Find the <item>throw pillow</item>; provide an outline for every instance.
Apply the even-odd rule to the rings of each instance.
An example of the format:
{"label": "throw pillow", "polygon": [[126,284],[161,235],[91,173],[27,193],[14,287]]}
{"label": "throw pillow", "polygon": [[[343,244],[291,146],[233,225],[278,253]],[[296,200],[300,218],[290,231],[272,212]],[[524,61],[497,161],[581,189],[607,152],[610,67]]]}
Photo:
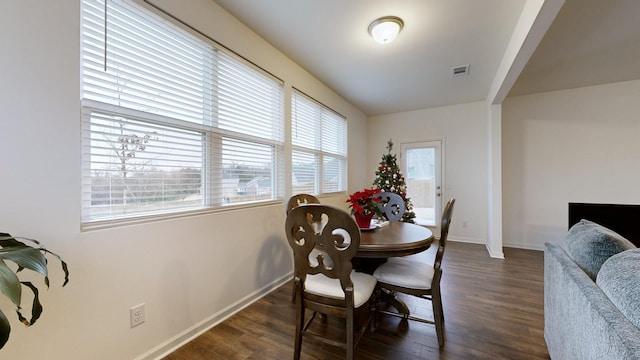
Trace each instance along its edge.
{"label": "throw pillow", "polygon": [[640,249],[636,249],[622,252],[612,256],[604,262],[597,276],[596,283],[609,298],[611,301],[635,326],[640,327]]}
{"label": "throw pillow", "polygon": [[623,251],[636,248],[631,242],[615,232],[605,227],[593,222],[584,219],[571,227],[565,239],[565,248],[570,257],[575,261],[577,265],[595,281],[597,274],[603,263],[613,255],[617,254]]}

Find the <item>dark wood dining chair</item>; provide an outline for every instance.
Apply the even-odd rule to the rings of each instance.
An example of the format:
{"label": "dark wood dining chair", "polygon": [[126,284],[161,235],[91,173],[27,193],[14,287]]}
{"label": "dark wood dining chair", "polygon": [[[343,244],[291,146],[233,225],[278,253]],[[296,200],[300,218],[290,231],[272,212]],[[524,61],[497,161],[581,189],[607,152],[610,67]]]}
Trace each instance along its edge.
{"label": "dark wood dining chair", "polygon": [[302,193],[291,196],[285,205],[285,212],[288,213],[292,209],[299,206],[313,203],[318,204],[320,203],[319,199],[315,196],[308,194]]}
{"label": "dark wood dining chair", "polygon": [[450,199],[447,203],[443,212],[441,223],[441,233],[434,263],[430,264],[398,257],[389,259],[375,270],[374,275],[377,279],[379,288],[383,291],[404,293],[432,301],[433,320],[413,316],[396,312],[379,310],[379,313],[390,315],[427,323],[435,325],[438,342],[440,347],[444,347],[444,315],[440,287],[440,282],[442,275],[442,261],[449,231],[455,199]]}
{"label": "dark wood dining chair", "polygon": [[[303,336],[315,338],[329,344],[346,349],[347,359],[353,359],[355,347],[366,330],[372,323],[372,319],[375,312],[372,308],[376,303],[374,296],[376,281],[372,275],[353,271],[351,260],[356,255],[360,242],[360,231],[355,221],[347,212],[327,205],[310,204],[294,208],[287,215],[285,228],[288,241],[293,251],[295,263],[296,319],[294,359],[300,359]],[[346,338],[340,339],[325,332],[315,331],[311,326],[318,313],[346,318]],[[307,309],[314,312],[305,321],[305,313]],[[314,249],[320,250],[316,256],[312,255]],[[328,265],[327,258],[331,258],[331,265]],[[317,326],[326,328],[327,324]],[[359,327],[356,333],[356,323]]]}
{"label": "dark wood dining chair", "polygon": [[381,212],[383,212],[387,220],[392,221],[400,221],[404,215],[405,209],[405,203],[401,196],[395,193],[391,192],[381,192],[373,196],[375,198],[379,198],[382,200],[378,203],[378,207]]}
{"label": "dark wood dining chair", "polygon": [[[318,198],[313,195],[308,194],[304,193],[302,193],[291,196],[285,205],[285,209],[286,215],[292,209],[296,207],[305,205],[310,204],[319,204],[320,202]],[[295,287],[292,287],[292,294],[291,301],[294,302],[296,294],[295,291]]]}

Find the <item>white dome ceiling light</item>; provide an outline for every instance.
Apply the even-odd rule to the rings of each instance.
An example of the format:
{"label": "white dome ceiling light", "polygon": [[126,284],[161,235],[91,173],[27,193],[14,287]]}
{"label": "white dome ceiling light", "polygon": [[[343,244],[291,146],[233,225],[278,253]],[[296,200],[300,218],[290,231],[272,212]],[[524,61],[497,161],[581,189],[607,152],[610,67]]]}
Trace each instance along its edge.
{"label": "white dome ceiling light", "polygon": [[383,44],[389,43],[395,39],[404,26],[404,22],[401,18],[394,16],[385,16],[375,20],[369,25],[368,30],[369,33],[376,42]]}

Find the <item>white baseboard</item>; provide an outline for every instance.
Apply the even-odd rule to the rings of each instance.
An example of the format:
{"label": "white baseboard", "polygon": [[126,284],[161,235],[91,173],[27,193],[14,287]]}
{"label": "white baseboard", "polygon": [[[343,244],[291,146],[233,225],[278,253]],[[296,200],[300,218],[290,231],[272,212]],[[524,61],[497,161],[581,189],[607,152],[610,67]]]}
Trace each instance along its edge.
{"label": "white baseboard", "polygon": [[196,324],[154,348],[135,358],[135,360],[160,360],[184,345],[201,335],[207,331],[258,300],[292,279],[293,273],[285,275],[251,294],[239,300],[222,310]]}
{"label": "white baseboard", "polygon": [[490,248],[486,242],[486,241],[480,239],[474,238],[469,238],[459,237],[451,238],[451,237],[447,240],[450,241],[468,243],[483,245],[485,246],[488,252],[490,257],[500,259],[504,259],[504,254],[500,248],[499,251]]}
{"label": "white baseboard", "polygon": [[480,244],[485,245],[486,241],[481,239],[475,238],[457,237],[453,237],[449,236],[447,241],[458,242],[467,243]]}
{"label": "white baseboard", "polygon": [[[486,245],[488,250],[491,257],[496,258],[504,258],[504,254],[502,249],[497,250],[488,248],[489,247],[484,240],[472,238],[459,238],[461,237],[453,238],[449,237],[449,241],[468,243],[479,244]],[[544,244],[529,244],[521,243],[507,242],[502,244],[502,247],[508,247],[529,250],[544,251]]]}
{"label": "white baseboard", "polygon": [[541,245],[537,244],[530,244],[516,243],[511,242],[507,243],[503,243],[503,247],[509,247],[521,249],[531,250],[544,251],[544,244]]}

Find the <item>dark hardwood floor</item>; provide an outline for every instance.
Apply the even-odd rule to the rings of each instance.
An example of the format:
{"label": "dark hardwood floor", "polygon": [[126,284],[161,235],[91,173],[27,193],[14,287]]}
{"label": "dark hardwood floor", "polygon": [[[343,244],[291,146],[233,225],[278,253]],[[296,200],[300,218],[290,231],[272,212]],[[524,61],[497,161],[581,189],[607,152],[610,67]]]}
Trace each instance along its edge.
{"label": "dark hardwood floor", "polygon": [[[490,258],[484,245],[449,242],[445,253],[442,286],[445,321],[445,348],[439,349],[433,325],[384,316],[376,333],[365,333],[355,352],[355,359],[549,359],[543,336],[543,252],[510,248],[504,248],[505,260]],[[294,307],[290,300],[292,283],[288,283],[166,357],[166,360],[237,359],[289,359],[293,357]],[[344,350],[305,339],[302,348],[302,359],[342,359],[345,355]],[[431,314],[431,304],[427,301],[401,295],[413,312]],[[343,320],[330,318],[325,326],[337,333],[342,332]]]}

